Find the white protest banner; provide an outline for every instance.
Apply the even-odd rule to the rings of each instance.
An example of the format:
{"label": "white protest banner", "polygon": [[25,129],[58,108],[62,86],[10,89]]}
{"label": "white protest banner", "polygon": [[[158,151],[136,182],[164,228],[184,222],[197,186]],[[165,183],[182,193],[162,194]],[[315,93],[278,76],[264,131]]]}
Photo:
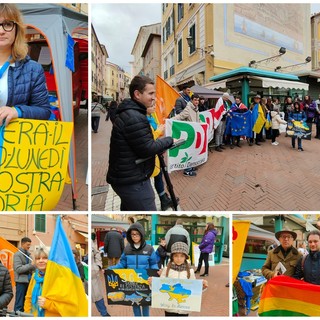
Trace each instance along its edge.
{"label": "white protest banner", "polygon": [[170,120],[166,120],[166,136],[171,136],[172,138],[180,140],[181,139],[185,140],[185,143],[177,148],[171,149],[167,152],[168,159],[167,160],[167,167],[169,173],[176,170],[180,170],[184,169],[198,166],[206,162],[208,157],[208,123],[200,123],[172,120],[168,119]]}
{"label": "white protest banner", "polygon": [[211,110],[204,111],[199,113],[200,122],[209,124],[208,125],[208,143],[213,139],[214,133],[214,109],[209,109]]}

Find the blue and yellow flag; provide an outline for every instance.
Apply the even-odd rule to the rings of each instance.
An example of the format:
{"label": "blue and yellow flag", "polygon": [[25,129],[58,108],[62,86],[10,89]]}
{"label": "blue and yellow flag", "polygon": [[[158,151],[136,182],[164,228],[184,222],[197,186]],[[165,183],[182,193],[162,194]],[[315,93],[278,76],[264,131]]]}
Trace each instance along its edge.
{"label": "blue and yellow flag", "polygon": [[252,116],[253,126],[252,131],[257,132],[255,133],[260,133],[266,121],[266,119],[261,105],[260,104],[256,104],[253,109],[252,112]]}
{"label": "blue and yellow flag", "polygon": [[63,228],[60,216],[58,216],[54,235],[51,247],[43,286],[42,295],[55,304],[55,306],[62,317],[71,317],[75,316],[84,317],[88,316],[88,301],[72,251],[67,237]]}

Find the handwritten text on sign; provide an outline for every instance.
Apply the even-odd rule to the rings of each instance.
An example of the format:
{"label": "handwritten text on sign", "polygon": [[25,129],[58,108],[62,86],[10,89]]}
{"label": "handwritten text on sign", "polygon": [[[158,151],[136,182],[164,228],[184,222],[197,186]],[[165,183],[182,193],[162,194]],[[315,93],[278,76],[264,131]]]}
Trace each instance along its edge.
{"label": "handwritten text on sign", "polygon": [[44,121],[23,119],[19,119],[11,122],[6,128],[1,127],[0,144],[0,211],[37,211],[52,210],[58,202],[64,187],[69,154],[70,141],[73,127],[73,123],[63,122]]}

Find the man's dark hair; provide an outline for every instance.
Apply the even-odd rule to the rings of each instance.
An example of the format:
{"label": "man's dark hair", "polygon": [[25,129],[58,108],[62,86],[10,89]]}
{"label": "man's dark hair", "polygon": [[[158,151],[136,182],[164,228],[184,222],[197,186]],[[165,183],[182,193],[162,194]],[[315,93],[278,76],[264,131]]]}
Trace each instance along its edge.
{"label": "man's dark hair", "polygon": [[318,235],[320,239],[320,231],[318,230],[313,230],[311,231],[310,231],[307,237],[307,242],[308,240],[310,235]]}
{"label": "man's dark hair", "polygon": [[137,75],[132,80],[130,84],[129,89],[130,96],[133,101],[134,97],[134,91],[137,90],[141,93],[143,93],[147,84],[151,84],[154,85],[154,81],[148,77],[147,76]]}
{"label": "man's dark hair", "polygon": [[185,85],[182,86],[182,90],[186,90],[186,89],[190,88],[190,86],[185,84]]}
{"label": "man's dark hair", "polygon": [[21,244],[27,243],[28,242],[32,242],[30,238],[26,237],[25,237],[21,239]]}
{"label": "man's dark hair", "polygon": [[198,94],[194,94],[191,96],[191,100],[196,99],[200,99],[200,96]]}

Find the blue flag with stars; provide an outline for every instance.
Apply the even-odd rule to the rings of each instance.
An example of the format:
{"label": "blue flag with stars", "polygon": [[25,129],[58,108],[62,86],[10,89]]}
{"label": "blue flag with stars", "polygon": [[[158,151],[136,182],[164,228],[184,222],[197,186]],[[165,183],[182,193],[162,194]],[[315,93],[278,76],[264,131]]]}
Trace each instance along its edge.
{"label": "blue flag with stars", "polygon": [[228,117],[227,118],[226,128],[225,133],[226,135],[251,137],[252,135],[252,112],[250,111],[246,111],[248,112],[242,113],[230,112]]}

